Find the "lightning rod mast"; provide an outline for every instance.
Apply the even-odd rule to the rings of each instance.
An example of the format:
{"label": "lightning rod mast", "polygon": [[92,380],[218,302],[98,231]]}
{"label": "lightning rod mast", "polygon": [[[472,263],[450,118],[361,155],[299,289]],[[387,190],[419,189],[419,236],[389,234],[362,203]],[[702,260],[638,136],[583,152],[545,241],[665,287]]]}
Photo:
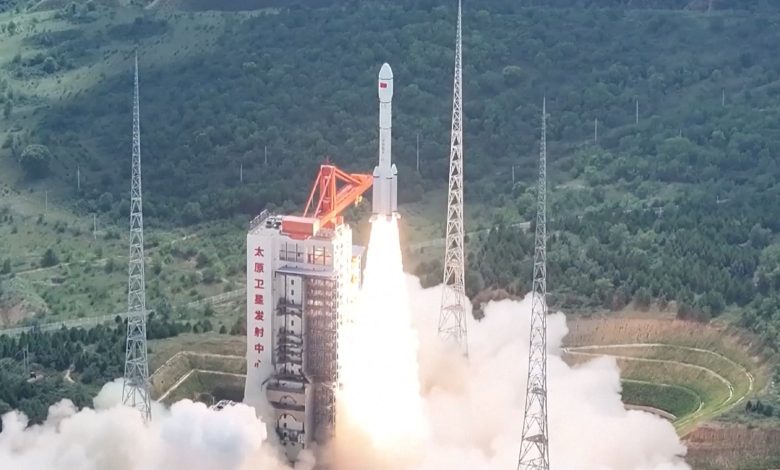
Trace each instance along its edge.
{"label": "lightning rod mast", "polygon": [[126,355],[122,400],[124,404],[138,410],[146,422],[151,419],[150,391],[147,352],[145,280],[143,234],[140,134],[138,59],[136,52],[135,61],[133,115],[131,198],[129,268]]}
{"label": "lightning rod mast", "polygon": [[459,0],[458,9],[454,79],[454,88],[449,175],[449,183],[447,217],[445,255],[441,309],[438,325],[438,333],[443,339],[454,342],[464,354],[468,355],[466,317],[466,300],[464,277],[464,241],[463,208],[463,176],[462,109],[462,67],[461,4]]}
{"label": "lightning rod mast", "polygon": [[549,470],[548,426],[547,405],[547,359],[546,350],[547,328],[546,277],[546,97],[543,102],[542,115],[542,126],[538,175],[537,206],[533,277],[528,373],[521,446],[518,466],[518,470]]}

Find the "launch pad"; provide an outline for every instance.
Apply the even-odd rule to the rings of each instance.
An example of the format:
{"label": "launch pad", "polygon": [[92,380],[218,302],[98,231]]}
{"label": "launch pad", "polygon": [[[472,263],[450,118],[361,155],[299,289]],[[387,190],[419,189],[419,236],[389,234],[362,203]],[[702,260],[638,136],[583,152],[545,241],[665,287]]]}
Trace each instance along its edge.
{"label": "launch pad", "polygon": [[372,175],[346,173],[330,163],[323,164],[312,188],[302,215],[275,215],[265,211],[252,221],[247,236],[247,347],[246,352],[247,368],[244,401],[266,415],[290,461],[295,461],[302,450],[314,442],[325,443],[334,431],[338,364],[339,325],[357,297],[362,281],[364,247],[352,244],[352,231],[341,215],[346,208],[360,201],[364,193],[373,185],[373,217],[397,217],[397,169],[392,163],[391,149],[392,97],[392,69],[384,63],[378,76],[379,118],[379,162]]}

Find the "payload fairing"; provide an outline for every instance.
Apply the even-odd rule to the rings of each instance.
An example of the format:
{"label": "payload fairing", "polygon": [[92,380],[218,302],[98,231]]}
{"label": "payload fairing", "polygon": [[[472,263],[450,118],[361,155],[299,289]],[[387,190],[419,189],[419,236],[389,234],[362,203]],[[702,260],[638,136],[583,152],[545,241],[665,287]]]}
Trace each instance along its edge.
{"label": "payload fairing", "polygon": [[372,195],[373,215],[372,219],[381,216],[390,217],[398,217],[397,206],[397,170],[395,164],[392,164],[391,139],[392,119],[393,75],[390,65],[386,63],[380,69],[378,80],[379,116],[379,163],[373,171],[373,191]]}

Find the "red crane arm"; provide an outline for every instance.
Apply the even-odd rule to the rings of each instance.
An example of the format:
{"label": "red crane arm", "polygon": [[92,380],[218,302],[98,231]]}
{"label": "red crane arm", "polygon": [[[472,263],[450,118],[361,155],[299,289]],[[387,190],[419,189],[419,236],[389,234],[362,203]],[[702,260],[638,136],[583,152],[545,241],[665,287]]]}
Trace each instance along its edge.
{"label": "red crane arm", "polygon": [[366,191],[371,187],[373,180],[372,175],[347,173],[330,164],[322,165],[308,198],[302,218],[290,218],[288,224],[283,223],[283,231],[294,236],[312,236],[320,228],[333,226],[336,219],[348,206],[352,204]]}

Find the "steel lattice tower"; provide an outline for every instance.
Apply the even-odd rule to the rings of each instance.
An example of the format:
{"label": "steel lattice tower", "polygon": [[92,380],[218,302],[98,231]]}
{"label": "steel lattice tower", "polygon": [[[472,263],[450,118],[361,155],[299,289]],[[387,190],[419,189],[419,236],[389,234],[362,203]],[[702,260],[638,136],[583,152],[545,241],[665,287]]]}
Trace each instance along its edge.
{"label": "steel lattice tower", "polygon": [[546,347],[547,325],[546,280],[546,98],[543,102],[541,140],[538,174],[537,207],[533,277],[533,289],[527,386],[521,446],[518,469],[523,470],[549,470],[548,426],[547,413],[547,364]]}
{"label": "steel lattice tower", "polygon": [[138,61],[136,53],[135,61],[133,115],[131,198],[129,268],[126,356],[122,399],[124,404],[138,409],[146,421],[151,420],[150,391],[147,354],[145,281],[141,170],[139,93]]}
{"label": "steel lattice tower", "polygon": [[455,342],[466,355],[468,354],[466,317],[466,299],[464,280],[464,228],[463,205],[463,187],[462,96],[462,52],[461,29],[461,4],[459,0],[458,9],[454,79],[454,88],[449,175],[449,184],[444,271],[442,300],[438,328],[439,335],[446,340]]}

